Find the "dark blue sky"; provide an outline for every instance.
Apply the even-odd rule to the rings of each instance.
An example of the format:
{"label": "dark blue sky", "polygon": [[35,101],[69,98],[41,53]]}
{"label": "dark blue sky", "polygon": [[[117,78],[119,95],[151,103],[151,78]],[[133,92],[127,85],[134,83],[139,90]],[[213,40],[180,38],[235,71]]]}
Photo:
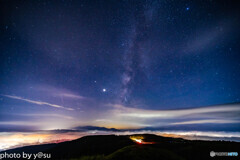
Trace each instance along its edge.
{"label": "dark blue sky", "polygon": [[156,127],[168,125],[209,124],[231,124],[232,129],[239,130],[239,105],[225,105],[231,103],[238,103],[240,99],[240,44],[240,8],[238,2],[233,0],[225,1],[220,0],[198,1],[170,1],[166,0],[154,1],[77,1],[67,0],[57,1],[37,0],[35,1],[0,1],[0,95],[0,129],[40,129],[69,128],[80,125],[94,125],[119,128],[138,127]]}

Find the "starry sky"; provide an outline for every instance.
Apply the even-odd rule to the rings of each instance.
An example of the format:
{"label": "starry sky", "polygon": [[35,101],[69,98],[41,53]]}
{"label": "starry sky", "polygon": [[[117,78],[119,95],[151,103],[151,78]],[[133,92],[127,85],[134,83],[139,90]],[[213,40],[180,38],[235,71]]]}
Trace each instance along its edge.
{"label": "starry sky", "polygon": [[75,127],[87,125],[120,128],[146,128],[144,127],[190,130],[240,131],[240,44],[240,7],[236,0],[203,0],[199,1],[169,0],[150,1],[146,0],[94,1],[90,0],[54,0],[14,1],[0,0],[0,7],[0,131],[48,130],[57,129],[70,129]]}

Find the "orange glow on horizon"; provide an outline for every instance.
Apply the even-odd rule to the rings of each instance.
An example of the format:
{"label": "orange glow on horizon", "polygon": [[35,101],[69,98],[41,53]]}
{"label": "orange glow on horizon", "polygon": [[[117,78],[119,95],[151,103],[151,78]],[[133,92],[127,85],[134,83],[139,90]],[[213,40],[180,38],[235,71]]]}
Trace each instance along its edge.
{"label": "orange glow on horizon", "polygon": [[24,133],[15,132],[5,134],[7,133],[0,134],[0,151],[3,150],[19,147],[30,145],[44,144],[49,143],[59,143],[65,141],[76,139],[81,137],[81,135],[64,133],[62,134],[43,133]]}

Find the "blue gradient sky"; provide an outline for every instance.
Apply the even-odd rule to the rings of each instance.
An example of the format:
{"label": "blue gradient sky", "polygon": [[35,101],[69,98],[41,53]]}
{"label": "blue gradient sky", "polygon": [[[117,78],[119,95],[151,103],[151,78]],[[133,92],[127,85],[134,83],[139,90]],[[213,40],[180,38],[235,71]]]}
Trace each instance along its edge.
{"label": "blue gradient sky", "polygon": [[234,1],[223,1],[219,0],[205,1],[170,1],[166,0],[154,1],[91,1],[87,0],[79,1],[70,0],[54,1],[42,0],[38,1],[0,1],[1,31],[0,42],[0,131],[18,131],[64,129],[70,129],[75,127],[88,125],[121,128],[155,128],[172,130],[219,131],[240,131],[240,84],[240,49],[239,45],[240,29],[239,5]]}

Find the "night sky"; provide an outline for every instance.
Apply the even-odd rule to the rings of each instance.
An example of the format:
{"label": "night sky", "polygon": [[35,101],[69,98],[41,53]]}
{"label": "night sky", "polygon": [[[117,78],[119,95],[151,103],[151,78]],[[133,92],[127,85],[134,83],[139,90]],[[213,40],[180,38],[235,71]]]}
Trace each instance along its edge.
{"label": "night sky", "polygon": [[105,1],[73,0],[52,1],[48,0],[14,1],[0,0],[0,131],[16,130],[21,131],[30,130],[70,129],[75,127],[87,125],[120,128],[132,128],[159,127],[171,129],[193,130],[240,131],[240,29],[240,7],[236,0],[215,0],[189,1],[169,0],[149,1],[141,0]]}

